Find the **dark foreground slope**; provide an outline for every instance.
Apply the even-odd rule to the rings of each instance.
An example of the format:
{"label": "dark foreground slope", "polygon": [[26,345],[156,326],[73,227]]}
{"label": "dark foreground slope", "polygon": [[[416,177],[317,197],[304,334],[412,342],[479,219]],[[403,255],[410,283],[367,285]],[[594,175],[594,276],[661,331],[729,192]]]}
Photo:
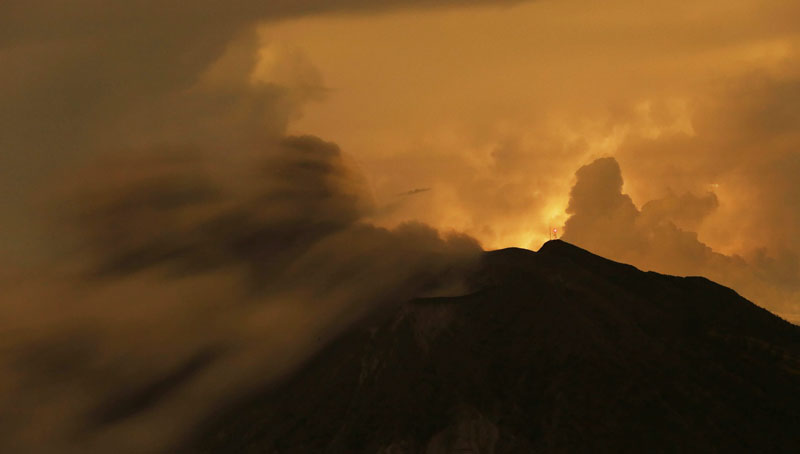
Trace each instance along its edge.
{"label": "dark foreground slope", "polygon": [[474,282],[477,291],[469,296],[415,300],[380,322],[357,327],[332,344],[290,380],[250,398],[209,422],[189,451],[205,453],[388,453],[675,452],[800,452],[800,329],[741,298],[733,291],[698,277],[682,278],[642,272],[630,266],[609,261],[556,240],[545,245],[538,253],[517,249],[488,252]]}

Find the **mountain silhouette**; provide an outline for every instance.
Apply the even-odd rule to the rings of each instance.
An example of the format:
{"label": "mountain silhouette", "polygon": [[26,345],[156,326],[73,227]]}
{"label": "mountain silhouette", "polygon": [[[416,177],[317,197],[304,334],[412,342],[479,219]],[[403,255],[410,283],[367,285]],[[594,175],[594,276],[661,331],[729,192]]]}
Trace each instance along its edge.
{"label": "mountain silhouette", "polygon": [[367,453],[398,454],[587,452],[800,452],[800,328],[749,302],[730,289],[700,277],[678,277],[646,272],[601,257],[559,240],[548,242],[537,252],[515,248],[486,252],[470,283],[474,290],[465,296],[417,299],[356,325],[325,348],[290,378],[246,397],[208,421],[186,447],[188,453]]}

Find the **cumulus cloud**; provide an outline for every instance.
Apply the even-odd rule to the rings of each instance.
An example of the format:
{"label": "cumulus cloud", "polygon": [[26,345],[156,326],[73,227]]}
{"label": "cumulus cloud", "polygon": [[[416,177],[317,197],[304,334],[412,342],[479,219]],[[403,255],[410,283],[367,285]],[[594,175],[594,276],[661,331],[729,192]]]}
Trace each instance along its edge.
{"label": "cumulus cloud", "polygon": [[[642,215],[656,206],[648,199],[671,199],[675,194],[664,196],[664,187],[678,194],[690,192],[706,200],[667,202],[693,212],[696,222],[671,214],[673,223],[688,232],[695,232],[704,244],[725,255],[741,257],[749,266],[735,278],[727,277],[722,280],[755,301],[795,321],[800,319],[800,297],[797,292],[798,273],[795,263],[800,253],[800,244],[797,233],[800,229],[800,200],[796,176],[800,170],[800,119],[796,108],[800,84],[796,62],[788,62],[778,71],[751,71],[744,75],[729,78],[693,101],[690,132],[671,132],[652,137],[633,133],[621,143],[615,155],[626,175],[626,188],[642,200]],[[665,265],[653,258],[646,266],[656,268]],[[719,272],[712,269],[705,274],[716,277]],[[662,201],[658,210],[667,209]],[[704,274],[702,268],[693,273]]]}
{"label": "cumulus cloud", "polygon": [[[691,133],[680,132],[651,137],[633,134],[624,141],[615,155],[630,177],[631,189],[646,198],[654,198],[656,192],[665,187],[680,191],[702,192],[711,189],[718,195],[720,210],[731,210],[725,218],[729,230],[739,230],[737,237],[721,232],[720,247],[733,246],[743,250],[760,245],[797,249],[796,230],[800,225],[797,220],[798,204],[796,185],[790,183],[797,170],[800,118],[795,109],[800,91],[800,79],[794,66],[779,76],[759,71],[726,80],[725,84],[696,99],[693,104]],[[734,221],[732,210],[739,214]],[[725,225],[715,225],[718,231]]]}
{"label": "cumulus cloud", "polygon": [[689,192],[679,195],[673,194],[646,202],[640,210],[623,190],[623,180],[620,167],[615,158],[604,157],[582,167],[576,173],[576,181],[571,191],[567,212],[570,216],[565,223],[563,239],[610,258],[660,272],[679,275],[701,275],[732,287],[772,311],[791,314],[796,308],[799,288],[796,283],[799,279],[796,254],[786,253],[774,259],[762,249],[751,257],[723,254],[714,250],[699,239],[695,229],[717,208],[719,201],[714,193],[696,195]]}

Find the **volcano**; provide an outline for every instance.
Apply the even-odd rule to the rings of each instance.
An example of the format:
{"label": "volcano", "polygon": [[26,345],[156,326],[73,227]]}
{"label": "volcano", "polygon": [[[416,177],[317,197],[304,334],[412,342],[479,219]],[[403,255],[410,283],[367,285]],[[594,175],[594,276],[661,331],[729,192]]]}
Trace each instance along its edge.
{"label": "volcano", "polygon": [[322,350],[294,375],[244,398],[207,422],[184,451],[196,453],[375,453],[388,454],[590,452],[800,452],[800,328],[751,303],[732,290],[700,277],[679,277],[640,271],[632,266],[608,260],[557,239],[547,243],[537,252],[512,248],[485,253],[469,284],[473,290],[464,296],[415,299],[355,325]]}

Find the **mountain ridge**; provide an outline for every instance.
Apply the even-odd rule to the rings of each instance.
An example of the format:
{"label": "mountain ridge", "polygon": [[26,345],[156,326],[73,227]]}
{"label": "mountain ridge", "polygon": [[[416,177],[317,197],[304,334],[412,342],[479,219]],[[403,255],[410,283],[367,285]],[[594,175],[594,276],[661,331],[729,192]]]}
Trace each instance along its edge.
{"label": "mountain ridge", "polygon": [[800,328],[741,298],[736,292],[701,277],[678,277],[643,271],[598,256],[561,240],[546,242],[538,252],[515,248],[486,252],[469,283],[472,292],[459,296],[414,299],[386,315],[355,326],[320,352],[289,380],[253,394],[209,421],[200,434],[187,445],[186,452],[355,453],[445,453],[602,452],[747,451],[800,452]]}

